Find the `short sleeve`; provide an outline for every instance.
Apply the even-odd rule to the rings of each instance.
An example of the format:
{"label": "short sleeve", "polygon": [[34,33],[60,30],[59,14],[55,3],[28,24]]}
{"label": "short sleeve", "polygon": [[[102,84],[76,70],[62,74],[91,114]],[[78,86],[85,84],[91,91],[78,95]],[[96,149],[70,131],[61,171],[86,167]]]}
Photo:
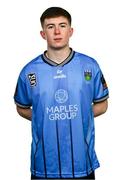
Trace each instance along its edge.
{"label": "short sleeve", "polygon": [[103,74],[100,68],[99,67],[99,71],[98,71],[94,80],[94,95],[93,102],[96,103],[101,102],[105,100],[109,97],[109,93],[107,84]]}
{"label": "short sleeve", "polygon": [[29,95],[29,93],[27,87],[27,83],[26,85],[25,80],[24,82],[20,76],[19,77],[17,83],[15,92],[14,96],[14,100],[17,105],[24,108],[28,108],[31,107],[31,101]]}

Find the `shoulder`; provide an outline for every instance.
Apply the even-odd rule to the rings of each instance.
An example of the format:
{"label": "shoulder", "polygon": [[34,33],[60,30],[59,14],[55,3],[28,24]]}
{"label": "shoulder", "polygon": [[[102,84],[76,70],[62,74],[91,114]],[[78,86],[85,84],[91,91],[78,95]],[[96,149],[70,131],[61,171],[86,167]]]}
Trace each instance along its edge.
{"label": "shoulder", "polygon": [[98,63],[94,58],[90,56],[79,52],[75,52],[75,58],[83,62],[84,63],[98,64]]}
{"label": "shoulder", "polygon": [[25,72],[33,69],[37,67],[37,65],[42,63],[43,62],[41,56],[42,55],[38,55],[38,56],[31,60],[22,68],[21,72]]}
{"label": "shoulder", "polygon": [[90,56],[79,52],[75,52],[75,53],[74,57],[76,61],[77,61],[84,66],[88,66],[93,68],[98,69],[100,68],[98,63],[97,60]]}
{"label": "shoulder", "polygon": [[23,68],[23,70],[26,70],[34,67],[38,64],[40,64],[42,62],[41,57],[41,55],[38,55],[38,56],[28,62]]}
{"label": "shoulder", "polygon": [[42,55],[38,55],[38,56],[31,60],[24,66],[20,72],[20,75],[19,76],[23,79],[24,79],[26,75],[30,74],[28,73],[33,73],[37,71],[38,64],[41,64],[43,62],[41,56]]}

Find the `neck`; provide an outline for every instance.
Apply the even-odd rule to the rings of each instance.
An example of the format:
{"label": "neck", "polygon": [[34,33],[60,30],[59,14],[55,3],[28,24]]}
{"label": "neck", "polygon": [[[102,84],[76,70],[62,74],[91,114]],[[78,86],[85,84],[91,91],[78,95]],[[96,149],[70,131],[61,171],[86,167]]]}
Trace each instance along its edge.
{"label": "neck", "polygon": [[72,50],[68,47],[66,47],[62,49],[50,49],[49,47],[46,53],[46,56],[54,62],[58,63],[59,64],[65,60],[69,55],[71,51]]}

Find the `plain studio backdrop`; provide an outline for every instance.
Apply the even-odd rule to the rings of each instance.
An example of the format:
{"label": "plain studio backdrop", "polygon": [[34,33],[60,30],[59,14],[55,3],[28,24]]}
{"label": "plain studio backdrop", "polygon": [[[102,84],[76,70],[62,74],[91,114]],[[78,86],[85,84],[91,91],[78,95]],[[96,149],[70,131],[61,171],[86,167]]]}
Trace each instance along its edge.
{"label": "plain studio backdrop", "polygon": [[119,103],[120,97],[120,84],[119,80],[120,74],[119,66],[120,56],[120,19],[119,2],[116,0],[71,0],[72,1],[64,0],[22,0],[18,1],[14,0],[5,0],[0,3],[0,78],[0,136],[0,179],[7,180],[5,179],[20,180],[30,180],[30,157],[31,135],[31,124],[29,121],[25,120],[18,115],[15,108],[13,97],[18,76],[23,66],[46,49],[46,43],[40,36],[39,32],[41,28],[39,22],[39,18],[42,12],[47,8],[51,6],[60,6],[66,9],[71,13],[73,21],[72,25],[74,28],[74,34],[70,41],[70,46],[75,50],[86,54],[96,59],[100,65],[109,87],[110,94],[108,111],[102,116],[95,118],[96,138],[95,148],[101,165],[101,167],[96,170],[96,180],[103,180],[107,179],[112,180],[119,177],[120,173],[119,169],[120,167],[120,139],[119,141],[120,133],[120,107]]}

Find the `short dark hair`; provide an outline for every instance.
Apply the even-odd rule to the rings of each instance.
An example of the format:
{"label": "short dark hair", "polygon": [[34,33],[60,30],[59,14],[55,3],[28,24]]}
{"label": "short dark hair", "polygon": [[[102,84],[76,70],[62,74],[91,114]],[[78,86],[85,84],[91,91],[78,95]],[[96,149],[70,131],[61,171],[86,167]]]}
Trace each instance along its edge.
{"label": "short dark hair", "polygon": [[43,12],[43,13],[40,18],[40,21],[43,28],[44,20],[47,18],[52,18],[56,17],[63,16],[66,18],[67,18],[68,21],[71,26],[71,20],[72,22],[71,16],[68,11],[67,11],[64,9],[60,7],[51,7],[47,9]]}

